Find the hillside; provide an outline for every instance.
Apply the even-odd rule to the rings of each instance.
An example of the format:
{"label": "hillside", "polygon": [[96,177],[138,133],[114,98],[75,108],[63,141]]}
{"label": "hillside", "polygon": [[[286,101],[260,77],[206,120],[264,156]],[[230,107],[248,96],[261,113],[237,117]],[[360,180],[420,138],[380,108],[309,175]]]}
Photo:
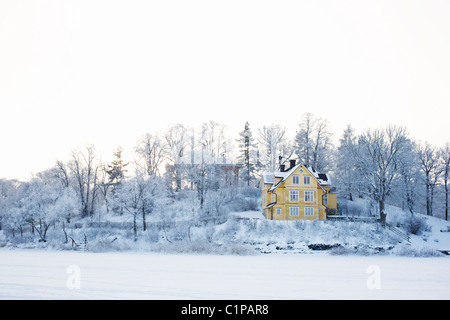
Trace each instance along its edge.
{"label": "hillside", "polygon": [[[196,218],[184,215],[148,216],[146,223],[147,227],[144,232],[140,223],[135,240],[131,216],[110,213],[97,217],[72,221],[65,231],[55,227],[49,229],[47,242],[40,242],[37,236],[26,231],[23,236],[8,234],[4,230],[0,232],[0,246],[12,248],[41,248],[63,250],[81,250],[97,252],[110,251],[144,251],[184,253],[231,254],[243,255],[254,254],[308,254],[322,252],[337,255],[390,255],[427,256],[442,255],[438,250],[450,250],[450,222],[435,218],[416,214],[414,219],[407,213],[396,207],[387,206],[388,222],[410,236],[410,243],[400,238],[394,233],[384,228],[378,223],[343,221],[274,221],[266,220],[259,211],[234,212],[220,216]],[[368,204],[363,200],[359,199],[349,205],[353,206],[352,215],[365,215]]]}

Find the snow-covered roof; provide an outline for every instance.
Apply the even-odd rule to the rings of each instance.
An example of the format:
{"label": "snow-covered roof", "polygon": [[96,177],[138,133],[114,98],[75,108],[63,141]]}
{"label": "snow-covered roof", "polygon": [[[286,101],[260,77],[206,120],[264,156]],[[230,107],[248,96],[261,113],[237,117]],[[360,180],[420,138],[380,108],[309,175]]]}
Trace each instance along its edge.
{"label": "snow-covered roof", "polygon": [[297,165],[288,170],[284,172],[276,172],[274,173],[275,177],[283,178],[277,184],[273,184],[271,188],[267,191],[270,192],[271,192],[277,189],[279,185],[280,185],[287,180],[288,177],[301,166],[301,164],[297,164]]}
{"label": "snow-covered roof", "polygon": [[[288,177],[300,167],[303,165],[298,164],[291,168],[286,171],[270,173],[268,172],[263,173],[264,184],[272,184],[272,185],[267,192],[272,192],[278,188],[282,183],[286,181]],[[321,173],[317,172],[314,167],[304,167],[317,181],[321,187],[324,186],[331,186],[331,179],[327,173]],[[275,178],[282,178],[277,184]]]}
{"label": "snow-covered roof", "polygon": [[262,177],[263,175],[263,180],[264,184],[274,184],[276,182],[275,178],[274,173],[268,172],[263,172]]}
{"label": "snow-covered roof", "polygon": [[315,170],[315,168],[310,166],[311,167],[307,167],[307,169],[317,180],[321,186],[330,186],[331,184],[331,180],[328,174],[326,173],[320,173]]}

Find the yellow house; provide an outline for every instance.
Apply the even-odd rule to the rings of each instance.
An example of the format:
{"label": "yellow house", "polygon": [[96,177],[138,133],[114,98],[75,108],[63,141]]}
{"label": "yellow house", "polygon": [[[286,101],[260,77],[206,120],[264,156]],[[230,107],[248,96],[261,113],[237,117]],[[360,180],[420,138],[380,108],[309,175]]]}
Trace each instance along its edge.
{"label": "yellow house", "polygon": [[306,167],[300,164],[295,164],[296,160],[290,160],[290,166],[287,170],[284,165],[280,166],[280,172],[267,172],[263,173],[262,184],[262,208],[266,218],[276,220],[318,219],[326,219],[327,215],[336,211],[337,205],[336,193],[332,187],[330,177],[325,173],[319,173],[312,167]]}

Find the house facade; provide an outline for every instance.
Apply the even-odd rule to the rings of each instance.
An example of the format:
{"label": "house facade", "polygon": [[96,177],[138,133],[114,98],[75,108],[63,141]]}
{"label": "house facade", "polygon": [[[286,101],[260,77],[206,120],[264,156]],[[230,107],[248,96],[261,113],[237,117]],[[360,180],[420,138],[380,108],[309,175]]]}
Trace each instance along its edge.
{"label": "house facade", "polygon": [[295,220],[302,219],[321,220],[326,219],[327,214],[331,214],[337,210],[337,198],[329,176],[325,173],[319,173],[314,168],[295,163],[295,160],[290,160],[290,167],[286,169],[282,164],[279,172],[267,172],[263,173],[262,182],[262,208],[266,218],[273,220]]}

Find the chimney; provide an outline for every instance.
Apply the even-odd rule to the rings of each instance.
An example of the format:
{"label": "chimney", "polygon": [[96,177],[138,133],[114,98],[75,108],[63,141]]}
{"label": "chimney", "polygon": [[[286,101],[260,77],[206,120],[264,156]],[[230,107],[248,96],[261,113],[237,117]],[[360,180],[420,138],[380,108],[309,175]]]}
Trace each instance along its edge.
{"label": "chimney", "polygon": [[283,164],[284,165],[280,165],[280,172],[284,172],[285,170],[285,165]]}
{"label": "chimney", "polygon": [[290,168],[289,169],[293,168],[296,164],[296,160],[290,160]]}

